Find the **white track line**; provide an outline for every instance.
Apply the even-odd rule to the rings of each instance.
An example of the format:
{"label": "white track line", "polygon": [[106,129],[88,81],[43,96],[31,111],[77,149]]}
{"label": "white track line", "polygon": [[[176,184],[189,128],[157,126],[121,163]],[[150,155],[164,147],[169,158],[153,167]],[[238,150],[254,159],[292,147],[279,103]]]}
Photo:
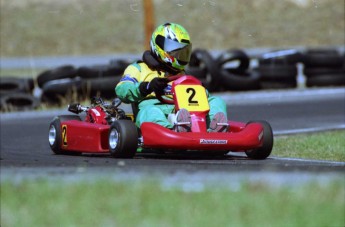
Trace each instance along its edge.
{"label": "white track line", "polygon": [[345,124],[340,124],[342,125],[336,125],[321,127],[303,128],[299,129],[285,130],[274,131],[274,135],[276,136],[287,135],[293,134],[308,133],[319,132],[323,131],[336,130],[345,129]]}

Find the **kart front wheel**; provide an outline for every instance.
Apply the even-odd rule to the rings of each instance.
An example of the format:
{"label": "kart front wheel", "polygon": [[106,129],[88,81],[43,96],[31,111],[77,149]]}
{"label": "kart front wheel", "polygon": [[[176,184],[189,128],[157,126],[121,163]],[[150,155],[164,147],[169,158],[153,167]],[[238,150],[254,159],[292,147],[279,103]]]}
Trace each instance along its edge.
{"label": "kart front wheel", "polygon": [[61,122],[63,121],[72,120],[76,120],[81,121],[80,117],[75,115],[62,115],[54,118],[50,124],[49,129],[48,136],[49,144],[52,150],[55,154],[81,154],[77,152],[69,152],[61,148],[62,146],[62,137]]}
{"label": "kart front wheel", "polygon": [[254,149],[246,151],[245,152],[247,156],[248,157],[252,159],[266,159],[271,153],[273,146],[273,134],[272,129],[269,123],[265,121],[251,121],[253,122],[248,122],[248,124],[253,123],[258,123],[262,125],[264,131],[263,134],[263,143],[261,147]]}
{"label": "kart front wheel", "polygon": [[109,130],[109,150],[112,157],[117,158],[133,158],[137,150],[138,146],[138,134],[137,129],[135,125],[132,121],[128,120],[116,120],[111,126]]}

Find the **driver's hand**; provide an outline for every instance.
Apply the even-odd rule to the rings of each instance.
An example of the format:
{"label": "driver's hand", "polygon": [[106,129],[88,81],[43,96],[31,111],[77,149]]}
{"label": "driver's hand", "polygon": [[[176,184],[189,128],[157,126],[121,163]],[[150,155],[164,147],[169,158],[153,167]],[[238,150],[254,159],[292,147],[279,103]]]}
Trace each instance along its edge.
{"label": "driver's hand", "polygon": [[163,94],[164,88],[166,88],[168,81],[166,78],[161,78],[157,77],[155,78],[149,82],[142,82],[139,86],[140,93],[145,96],[146,96],[152,92],[154,92],[157,94]]}
{"label": "driver's hand", "polygon": [[153,92],[157,93],[162,94],[164,90],[167,86],[168,82],[166,78],[159,78],[157,77],[153,79],[153,80],[149,82],[149,87]]}

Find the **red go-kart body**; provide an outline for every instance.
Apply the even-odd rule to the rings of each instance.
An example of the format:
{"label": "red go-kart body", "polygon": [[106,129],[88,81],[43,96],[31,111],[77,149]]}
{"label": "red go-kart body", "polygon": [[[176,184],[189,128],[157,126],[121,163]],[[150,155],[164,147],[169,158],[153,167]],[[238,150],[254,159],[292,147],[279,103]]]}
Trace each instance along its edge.
{"label": "red go-kart body", "polygon": [[132,158],[136,153],[139,147],[146,149],[150,149],[175,151],[223,151],[224,154],[230,151],[245,151],[248,157],[256,159],[263,159],[269,156],[271,152],[273,144],[273,136],[271,127],[266,121],[259,121],[246,123],[229,121],[229,126],[226,132],[207,132],[206,118],[209,108],[206,90],[197,79],[191,76],[184,75],[179,77],[173,81],[171,93],[173,100],[159,97],[162,103],[174,104],[176,111],[182,108],[186,109],[190,112],[192,121],[191,128],[191,132],[176,132],[151,122],[146,122],[142,124],[139,131],[128,116],[110,115],[102,105],[82,109],[87,114],[83,122],[78,115],[70,115],[58,116],[52,121],[49,131],[49,142],[52,149],[56,154],[67,153],[110,153],[113,157],[126,158]]}

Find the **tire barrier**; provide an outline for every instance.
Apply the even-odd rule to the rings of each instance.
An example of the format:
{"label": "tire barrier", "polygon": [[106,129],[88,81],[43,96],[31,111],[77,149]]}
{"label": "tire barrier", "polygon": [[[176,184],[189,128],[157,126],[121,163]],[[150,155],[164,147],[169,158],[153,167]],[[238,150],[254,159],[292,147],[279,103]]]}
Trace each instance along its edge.
{"label": "tire barrier", "polygon": [[[190,70],[194,70],[194,71],[190,73],[190,75],[196,76],[197,78],[201,80],[204,86],[211,92],[219,90],[220,84],[220,79],[216,63],[214,59],[209,52],[203,49],[196,49],[192,52],[191,59],[189,65],[189,67],[185,70],[188,75]],[[199,69],[198,73],[196,70]]]}
{"label": "tire barrier", "polygon": [[308,77],[306,81],[306,86],[309,87],[313,87],[332,86],[344,86],[345,84],[345,78],[344,73],[342,74],[326,74],[319,76],[312,77]]}
{"label": "tire barrier", "polygon": [[297,66],[295,65],[284,65],[276,64],[274,65],[260,65],[257,69],[258,72],[260,76],[260,83],[261,89],[277,89],[296,88],[297,86]]}
{"label": "tire barrier", "polygon": [[259,59],[259,65],[272,65],[276,64],[281,65],[294,65],[302,61],[303,57],[302,53],[294,49],[288,49],[286,50],[278,50],[263,54]]}
{"label": "tire barrier", "polygon": [[0,104],[0,110],[3,111],[18,111],[31,110],[35,109],[39,107],[40,103],[39,99],[30,94],[24,93],[12,93],[2,96],[1,95]]}
{"label": "tire barrier", "polygon": [[[210,92],[229,91],[242,91],[264,89],[285,89],[297,87],[297,75],[302,72],[305,77],[305,87],[334,86],[345,86],[345,53],[340,54],[338,50],[330,48],[328,49],[308,49],[300,51],[294,49],[276,50],[262,54],[258,58],[252,59],[241,49],[229,49],[214,57],[206,49],[196,49],[192,52],[190,64],[186,68],[186,74],[196,76]],[[100,96],[107,99],[115,98],[115,88],[127,66],[132,62],[122,59],[113,59],[107,64],[82,66],[77,68],[72,65],[63,65],[59,67],[47,70],[37,75],[36,80],[23,78],[16,78],[8,76],[2,77],[0,79],[1,111],[24,110],[35,108],[39,105],[40,100],[48,104],[57,105],[69,103],[75,101],[82,101],[94,96]],[[254,69],[251,65],[257,65]],[[36,98],[31,95],[35,94]]]}
{"label": "tire barrier", "polygon": [[43,86],[41,100],[48,103],[53,104],[59,104],[74,101],[81,101],[85,99],[88,99],[94,96],[99,96],[103,98],[115,98],[115,88],[116,84],[121,80],[121,76],[116,76],[114,77],[107,77],[84,79],[79,77],[75,78],[60,79],[48,82]]}
{"label": "tire barrier", "polygon": [[298,72],[297,63],[301,62],[303,55],[295,49],[291,49],[289,50],[279,50],[267,53],[262,55],[258,60],[259,64],[256,70],[260,75],[260,81],[261,89],[276,89],[297,88],[297,80]]}
{"label": "tire barrier", "polygon": [[303,72],[306,78],[306,86],[309,87],[334,86],[341,86],[345,85],[345,54],[341,55],[337,50],[333,49],[310,49],[305,52],[303,60],[304,67]]}
{"label": "tire barrier", "polygon": [[314,67],[338,68],[339,68],[343,67],[344,61],[344,57],[340,55],[338,51],[334,49],[310,49],[305,52],[303,59],[304,66],[307,68]]}
{"label": "tire barrier", "polygon": [[207,87],[209,83],[208,78],[208,72],[206,68],[205,67],[191,66],[187,66],[185,70],[186,74],[187,75],[191,75],[196,77],[202,82],[203,86]]}
{"label": "tire barrier", "polygon": [[50,81],[62,79],[71,78],[75,78],[77,75],[77,71],[74,66],[70,65],[66,65],[59,67],[49,70],[47,70],[41,73],[37,76],[37,83],[40,88],[42,88],[44,84]]}
{"label": "tire barrier", "polygon": [[17,111],[34,109],[39,106],[39,100],[32,95],[34,87],[34,80],[30,78],[18,78],[7,76],[9,77],[0,77],[0,98],[1,96],[0,105],[0,111]]}
{"label": "tire barrier", "polygon": [[216,62],[219,73],[222,86],[226,90],[237,91],[252,90],[256,90],[260,89],[260,78],[258,72],[253,70],[249,70],[250,63],[250,59],[246,53],[241,50],[236,49],[232,50],[229,50],[223,53],[217,58]]}
{"label": "tire barrier", "polygon": [[236,73],[242,73],[246,71],[249,67],[250,63],[250,59],[248,55],[243,51],[239,49],[234,49],[223,52],[217,59],[217,67],[222,66],[226,63],[230,63],[236,61],[240,63],[236,66],[231,66],[227,68],[232,70],[231,71],[231,72]]}
{"label": "tire barrier", "polygon": [[82,88],[84,92],[88,97],[92,97],[97,96],[108,99],[113,99],[115,96],[115,88],[116,84],[121,80],[122,75],[118,75],[118,76],[111,77],[97,78],[85,80],[82,81]]}
{"label": "tire barrier", "polygon": [[122,75],[122,74],[124,70],[123,68],[119,68],[111,65],[96,65],[94,66],[84,66],[77,69],[77,74],[79,77],[87,79],[94,78],[108,77],[113,76]]}
{"label": "tire barrier", "polygon": [[123,72],[130,62],[125,60],[111,60],[109,64],[86,66],[76,68],[70,65],[63,66],[50,70],[45,71],[38,75],[37,80],[38,84],[42,91],[41,101],[51,104],[58,104],[74,101],[78,101],[98,95],[104,98],[113,98],[115,95],[115,87],[121,78]]}
{"label": "tire barrier", "polygon": [[34,88],[34,80],[30,78],[25,78],[5,77],[1,77],[0,80],[0,94],[1,96],[13,93],[32,93],[32,92]]}
{"label": "tire barrier", "polygon": [[122,74],[129,64],[133,63],[134,62],[139,60],[140,59],[135,60],[119,59],[113,59],[109,61],[110,66],[114,68],[119,68],[117,69],[121,72],[119,73]]}
{"label": "tire barrier", "polygon": [[66,78],[64,79],[59,79],[50,81],[44,84],[42,88],[41,101],[44,102],[51,104],[56,104],[60,105],[62,103],[66,103],[72,101],[76,101],[80,99],[86,98],[83,93],[83,90],[81,85],[83,81],[79,78]]}

